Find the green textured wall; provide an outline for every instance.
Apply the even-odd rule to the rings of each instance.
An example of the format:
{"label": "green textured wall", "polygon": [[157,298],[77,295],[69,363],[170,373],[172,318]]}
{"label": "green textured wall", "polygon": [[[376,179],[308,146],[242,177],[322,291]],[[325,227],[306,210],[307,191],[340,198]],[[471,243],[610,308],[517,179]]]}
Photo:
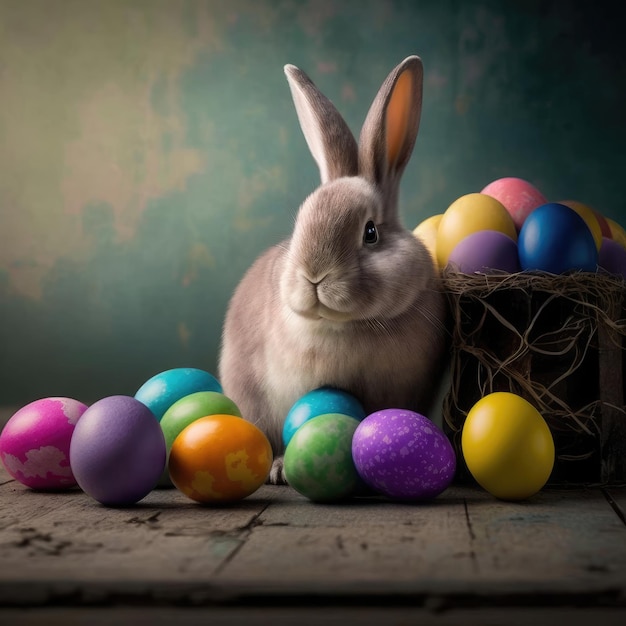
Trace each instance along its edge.
{"label": "green textured wall", "polygon": [[403,180],[401,200],[404,221],[411,228],[431,214],[442,212],[456,197],[479,189],[495,178],[512,174],[532,180],[550,199],[578,198],[617,220],[626,218],[623,192],[626,157],[625,45],[615,2],[500,2],[449,0],[332,2],[328,1],[60,0],[0,0],[0,404],[20,404],[45,395],[68,395],[88,400],[114,393],[133,393],[146,378],[161,370],[186,364],[215,371],[222,319],[230,293],[257,253],[289,232],[298,203],[317,185],[317,171],[299,129],[282,66],[292,62],[307,71],[357,131],[386,72],[407,55],[419,53],[425,64],[424,108],[418,144]]}

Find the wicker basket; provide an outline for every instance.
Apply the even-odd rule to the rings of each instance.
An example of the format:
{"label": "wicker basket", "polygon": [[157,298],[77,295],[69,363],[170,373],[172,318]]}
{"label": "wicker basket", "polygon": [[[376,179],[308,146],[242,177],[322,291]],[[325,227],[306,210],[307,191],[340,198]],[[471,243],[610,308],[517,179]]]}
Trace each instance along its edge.
{"label": "wicker basket", "polygon": [[623,280],[604,274],[576,273],[558,276],[536,273],[466,275],[447,270],[443,276],[450,303],[453,328],[452,343],[451,385],[443,406],[444,428],[453,441],[459,460],[459,479],[469,479],[469,474],[462,460],[460,437],[466,415],[476,401],[490,392],[509,391],[518,394],[530,401],[546,419],[554,438],[557,458],[549,484],[626,484],[626,408],[625,404],[626,332],[626,285]]}

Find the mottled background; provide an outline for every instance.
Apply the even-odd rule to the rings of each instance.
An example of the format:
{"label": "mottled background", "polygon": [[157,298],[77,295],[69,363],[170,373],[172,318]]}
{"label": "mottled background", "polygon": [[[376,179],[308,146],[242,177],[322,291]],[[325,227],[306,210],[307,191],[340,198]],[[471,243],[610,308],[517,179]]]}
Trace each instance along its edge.
{"label": "mottled background", "polygon": [[0,0],[0,404],[18,405],[46,395],[67,395],[88,401],[113,393],[133,393],[152,373],[178,366],[193,366],[215,371],[222,321],[229,296],[246,268],[264,248],[289,233],[298,204],[317,185],[317,171],[299,129],[282,67],[289,62],[304,68],[338,107],[356,133],[379,86],[389,70],[410,53],[420,54],[425,66],[424,110],[418,143],[401,185],[402,218],[411,229],[429,215],[442,212],[456,197],[479,189],[495,178],[511,175],[529,179],[551,199],[578,198],[617,220],[626,220],[623,190],[626,167],[625,48],[618,3],[606,1],[370,0],[349,1],[191,0]]}

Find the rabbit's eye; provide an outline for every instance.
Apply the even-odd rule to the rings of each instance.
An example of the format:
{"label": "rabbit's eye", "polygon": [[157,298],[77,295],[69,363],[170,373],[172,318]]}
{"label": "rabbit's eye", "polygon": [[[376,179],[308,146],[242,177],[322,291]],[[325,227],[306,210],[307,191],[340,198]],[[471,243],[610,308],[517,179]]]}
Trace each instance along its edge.
{"label": "rabbit's eye", "polygon": [[378,232],[376,226],[373,221],[369,220],[366,224],[363,239],[364,243],[370,245],[375,244],[378,240]]}

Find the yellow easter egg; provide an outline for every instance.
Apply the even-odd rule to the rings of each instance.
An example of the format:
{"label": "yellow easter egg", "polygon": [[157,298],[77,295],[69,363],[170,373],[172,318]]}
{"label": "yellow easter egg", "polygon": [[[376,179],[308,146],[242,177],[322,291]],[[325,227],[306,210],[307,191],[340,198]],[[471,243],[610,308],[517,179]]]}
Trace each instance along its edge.
{"label": "yellow easter egg", "polygon": [[446,266],[450,253],[460,241],[472,233],[483,230],[494,230],[506,234],[517,242],[517,231],[512,217],[502,203],[488,195],[480,193],[471,193],[460,197],[452,203],[444,213],[439,224],[436,241],[436,250],[438,265],[442,268]]}
{"label": "yellow easter egg", "polygon": [[605,217],[605,218],[608,223],[611,233],[611,238],[618,243],[623,247],[626,248],[626,231],[621,225],[611,218]]}
{"label": "yellow easter egg", "polygon": [[508,500],[523,500],[538,492],[548,480],[553,468],[555,456],[555,447],[551,432],[547,424],[535,407],[522,397],[508,392],[495,392],[485,396],[470,409],[463,426],[461,441],[462,452],[468,469],[478,483],[487,491],[498,498]]}
{"label": "yellow easter egg", "polygon": [[413,231],[413,235],[419,239],[426,247],[433,259],[434,265],[438,267],[437,262],[436,244],[438,228],[443,214],[438,214],[429,217],[420,223]]}
{"label": "yellow easter egg", "polygon": [[599,250],[602,244],[602,231],[596,214],[592,208],[578,201],[572,200],[566,200],[558,202],[572,209],[582,217],[591,232],[597,249]]}

